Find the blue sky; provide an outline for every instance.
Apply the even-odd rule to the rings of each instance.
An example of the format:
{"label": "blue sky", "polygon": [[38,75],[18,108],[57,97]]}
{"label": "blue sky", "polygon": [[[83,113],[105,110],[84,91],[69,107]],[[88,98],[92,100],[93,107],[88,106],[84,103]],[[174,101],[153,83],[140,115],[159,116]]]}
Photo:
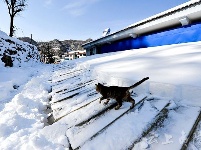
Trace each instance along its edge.
{"label": "blue sky", "polygon": [[[37,41],[47,41],[55,39],[63,40],[68,39],[81,40],[85,40],[89,38],[95,39],[100,38],[104,29],[109,27],[111,30],[111,32],[115,32],[124,28],[136,22],[147,18],[151,16],[164,11],[181,4],[190,1],[188,0],[123,0],[125,1],[119,0],[28,0],[28,5],[25,11],[21,12],[15,19],[14,22],[17,28],[16,37],[29,36],[33,33],[33,38]],[[9,32],[9,17],[7,8],[4,2],[0,1],[0,30],[1,30],[7,33]]]}

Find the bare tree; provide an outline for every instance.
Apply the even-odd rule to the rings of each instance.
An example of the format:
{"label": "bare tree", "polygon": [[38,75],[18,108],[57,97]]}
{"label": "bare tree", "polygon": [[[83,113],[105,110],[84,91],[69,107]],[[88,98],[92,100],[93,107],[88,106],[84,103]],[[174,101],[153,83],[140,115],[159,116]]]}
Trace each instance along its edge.
{"label": "bare tree", "polygon": [[14,33],[15,29],[14,31],[14,18],[16,15],[18,13],[24,10],[26,6],[26,0],[4,0],[4,1],[7,5],[10,17],[10,32],[9,36],[10,36],[12,37]]}

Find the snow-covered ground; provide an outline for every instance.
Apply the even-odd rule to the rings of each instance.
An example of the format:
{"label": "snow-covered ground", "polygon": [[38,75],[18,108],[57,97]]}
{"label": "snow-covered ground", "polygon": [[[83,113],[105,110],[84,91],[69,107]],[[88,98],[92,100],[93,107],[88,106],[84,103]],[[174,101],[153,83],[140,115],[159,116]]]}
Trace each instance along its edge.
{"label": "snow-covered ground", "polygon": [[39,54],[37,47],[26,42],[24,42],[15,38],[9,37],[7,34],[0,30],[0,66],[5,66],[5,59],[3,62],[2,58],[3,58],[6,56],[11,57],[12,62],[13,66],[19,66],[17,67],[25,66],[23,67],[33,65],[39,63],[40,63],[40,59]]}
{"label": "snow-covered ground", "polygon": [[[102,149],[107,150],[116,149],[180,149],[191,129],[200,112],[201,84],[201,42],[191,43],[148,48],[96,55],[71,61],[67,61],[57,65],[34,64],[36,65],[31,67],[7,68],[0,66],[0,140],[1,149],[73,149],[77,148],[94,150],[95,149]],[[108,105],[99,104],[100,95],[95,90],[95,83],[101,82],[107,85],[129,86],[145,77],[149,77],[150,79],[138,87],[133,90],[132,96],[136,101],[136,105],[133,110],[129,110],[130,104],[125,102],[119,110],[114,110],[115,101],[111,100]],[[201,137],[197,136],[191,141],[189,149],[201,149]],[[200,126],[199,124],[195,135],[200,135]]]}

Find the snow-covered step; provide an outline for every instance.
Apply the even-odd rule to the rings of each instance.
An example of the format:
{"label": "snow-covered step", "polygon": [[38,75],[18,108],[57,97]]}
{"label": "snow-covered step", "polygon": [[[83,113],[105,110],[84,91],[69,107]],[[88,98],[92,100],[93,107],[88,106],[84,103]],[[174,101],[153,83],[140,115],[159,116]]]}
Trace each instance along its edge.
{"label": "snow-covered step", "polygon": [[76,81],[78,82],[74,81],[76,82],[71,82],[66,85],[64,85],[54,90],[54,93],[60,93],[69,91],[73,89],[88,85],[92,84],[97,80],[87,80],[83,82],[80,82]]}
{"label": "snow-covered step", "polygon": [[78,98],[79,99],[71,99],[67,101],[63,101],[58,103],[52,104],[53,116],[56,118],[54,119],[60,118],[67,115],[72,112],[74,111],[82,108],[94,101],[97,101],[100,97],[101,96],[97,95],[98,94],[90,96],[84,95],[83,96]]}
{"label": "snow-covered step", "polygon": [[98,93],[93,89],[94,90],[83,91],[79,91],[81,92],[76,91],[72,93],[63,99],[58,99],[56,98],[50,102],[53,110],[55,107],[56,109],[59,108],[54,106],[64,107],[62,106],[66,105],[71,105],[69,106],[77,105],[79,103],[86,102],[90,100],[92,98],[96,97],[100,97],[100,94]]}
{"label": "snow-covered step", "polygon": [[81,126],[81,124],[85,124],[85,123],[90,121],[93,118],[95,118],[99,116],[109,110],[114,108],[116,105],[117,104],[115,100],[111,101],[106,105],[100,104],[99,101],[100,98],[98,98],[98,99],[79,109],[78,109],[67,115],[57,122],[64,124],[67,124],[68,128],[69,128],[76,125],[77,126]]}
{"label": "snow-covered step", "polygon": [[130,144],[141,136],[144,131],[152,123],[155,116],[167,105],[169,101],[165,100],[158,100],[154,101],[144,101],[143,105],[139,106],[137,110],[136,108],[135,110],[128,113],[122,117],[113,124],[110,126],[105,130],[96,136],[96,137],[86,141],[81,145],[80,149],[96,149],[98,146],[98,149],[103,150],[109,150],[113,149],[118,150],[123,149],[127,149]]}
{"label": "snow-covered step", "polygon": [[94,80],[89,77],[88,78],[88,74],[82,73],[82,74],[69,77],[66,77],[65,79],[58,81],[60,82],[52,83],[52,89],[54,90],[58,90],[63,88],[63,89],[67,87],[70,87],[74,85],[78,84],[78,85],[84,82],[86,82],[92,80]]}
{"label": "snow-covered step", "polygon": [[59,71],[63,71],[72,69],[74,67],[72,66],[67,66],[63,65],[59,64],[61,65],[55,66],[53,67],[53,71],[54,73]]}
{"label": "snow-covered step", "polygon": [[187,137],[185,142],[184,142],[182,147],[181,150],[197,150],[201,149],[201,131],[200,133],[201,129],[201,110],[199,114],[199,115],[194,124],[190,132]]}
{"label": "snow-covered step", "polygon": [[[161,127],[161,125],[163,122],[167,117],[169,110],[168,112],[168,108],[171,104],[171,102],[167,103],[165,107],[162,109],[160,111],[154,118],[152,122],[152,124],[151,122],[143,132],[140,137],[134,140],[127,149],[129,150],[133,149],[134,146],[139,142],[146,136],[151,133],[153,129],[157,129],[155,128]],[[157,100],[156,97],[155,100]]]}
{"label": "snow-covered step", "polygon": [[[70,92],[81,89],[82,88],[90,85],[95,83],[96,80],[87,80],[89,81],[82,82],[77,84],[77,83],[72,84],[74,85],[70,84],[67,84],[67,87],[66,85],[61,87],[57,89],[54,89],[53,93],[58,94],[64,94],[68,92]],[[95,87],[94,84],[93,87]]]}
{"label": "snow-covered step", "polygon": [[82,82],[82,78],[79,76],[76,77],[76,78],[65,80],[62,82],[60,82],[56,84],[52,84],[52,90],[54,91],[58,91],[66,88],[69,87],[73,86]]}
{"label": "snow-covered step", "polygon": [[81,77],[81,72],[74,72],[76,73],[72,73],[67,76],[59,77],[57,77],[52,79],[53,85],[56,85],[61,84],[67,80],[68,80]]}
{"label": "snow-covered step", "polygon": [[169,109],[167,118],[164,121],[161,126],[153,130],[147,136],[142,139],[142,141],[136,144],[133,149],[136,150],[144,148],[147,148],[155,150],[159,150],[163,149],[164,150],[168,150],[172,149],[173,150],[177,150],[181,149],[183,144],[185,143],[187,139],[186,139],[194,124],[200,112],[200,108],[199,107],[185,106],[179,105],[181,106],[176,106]]}
{"label": "snow-covered step", "polygon": [[[73,125],[80,126],[99,116],[103,114],[107,111],[113,109],[117,104],[118,103],[114,100],[112,100],[106,105],[98,103],[100,98],[99,98],[94,101],[93,101],[88,104],[81,106],[81,108],[76,108],[78,109],[74,110],[70,113],[69,113],[63,117],[62,118],[62,119],[57,122],[64,124],[62,123],[64,123],[68,125],[68,127],[75,126]],[[140,97],[144,97],[144,95],[141,96],[133,98],[136,99],[136,102],[142,98]]]}
{"label": "snow-covered step", "polygon": [[73,68],[66,67],[64,68],[58,68],[60,69],[56,68],[58,69],[54,68],[53,69],[53,76],[59,76],[60,74],[64,74],[71,71],[72,69]]}
{"label": "snow-covered step", "polygon": [[84,72],[82,71],[84,70],[76,70],[72,72],[71,72],[61,75],[57,76],[59,75],[55,76],[54,75],[53,82],[55,83],[60,82],[66,79],[71,78],[75,76],[79,75]]}
{"label": "snow-covered step", "polygon": [[81,70],[79,69],[74,68],[76,67],[69,66],[65,66],[55,67],[56,66],[53,67],[54,75],[58,75],[66,73],[72,72],[76,70]]}
{"label": "snow-covered step", "polygon": [[61,72],[54,75],[54,77],[58,77],[59,78],[65,76],[67,76],[76,72],[80,72],[85,70],[82,69],[78,69],[80,70],[76,70],[70,71],[72,70],[69,71]]}
{"label": "snow-covered step", "polygon": [[64,77],[70,76],[74,74],[81,74],[79,73],[87,70],[72,68],[64,68],[66,69],[61,69],[53,72],[52,77],[54,77],[55,81]]}
{"label": "snow-covered step", "polygon": [[[123,103],[122,107],[118,110],[116,110],[112,109],[100,116],[91,120],[85,124],[80,125],[82,126],[77,126],[73,127],[68,130],[67,131],[67,135],[71,144],[72,148],[74,149],[84,144],[84,142],[85,142],[94,136],[97,135],[98,132],[102,131],[113,123],[125,114],[130,110],[130,103]],[[135,109],[140,103],[140,102],[144,101],[145,97],[144,95],[135,98],[136,102]]]}
{"label": "snow-covered step", "polygon": [[[52,96],[51,104],[52,103],[54,103],[68,100],[72,98],[75,99],[79,99],[76,97],[84,96],[82,95],[86,95],[88,96],[89,93],[95,92],[95,90],[94,86],[92,87],[87,87],[81,88],[77,90],[69,92],[62,94],[56,94]],[[86,96],[85,97],[87,98]]]}

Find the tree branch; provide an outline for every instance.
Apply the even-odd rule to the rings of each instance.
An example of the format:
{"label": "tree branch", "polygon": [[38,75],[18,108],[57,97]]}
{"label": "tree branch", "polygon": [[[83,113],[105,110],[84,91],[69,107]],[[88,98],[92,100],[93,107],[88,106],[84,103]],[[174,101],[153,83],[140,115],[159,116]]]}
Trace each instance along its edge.
{"label": "tree branch", "polygon": [[10,36],[12,36],[14,32],[14,26],[13,21],[16,14],[24,10],[26,6],[25,2],[27,1],[25,0],[3,0],[7,5],[8,10],[10,17],[11,21],[10,22]]}
{"label": "tree branch", "polygon": [[18,9],[14,11],[13,15],[15,16],[17,13],[22,11],[24,9]]}

